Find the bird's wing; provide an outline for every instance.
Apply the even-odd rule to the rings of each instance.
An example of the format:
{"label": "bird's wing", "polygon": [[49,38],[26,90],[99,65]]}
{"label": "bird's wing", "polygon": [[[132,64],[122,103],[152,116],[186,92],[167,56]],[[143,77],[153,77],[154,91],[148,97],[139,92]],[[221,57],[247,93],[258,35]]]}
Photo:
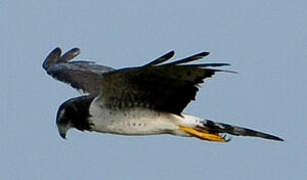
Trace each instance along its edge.
{"label": "bird's wing", "polygon": [[76,61],[68,62],[71,60],[78,55],[79,55],[80,51],[78,48],[74,48],[67,52],[63,55],[61,55],[61,48],[55,48],[46,58],[43,64],[43,68],[47,71],[47,73],[57,80],[70,84],[72,87],[95,96],[99,94],[102,88],[102,84],[103,78],[102,74],[106,72],[113,71],[114,69],[110,67],[95,64],[94,62],[84,61]]}
{"label": "bird's wing", "polygon": [[143,66],[152,66],[163,63],[164,62],[170,59],[174,56],[175,52],[173,51],[171,51],[153,60],[149,63]]}
{"label": "bird's wing", "polygon": [[198,89],[197,85],[203,82],[203,80],[212,76],[218,71],[224,71],[226,70],[213,69],[209,67],[216,67],[230,65],[225,63],[191,64],[185,64],[185,63],[197,60],[209,54],[206,52],[201,53],[176,61],[170,63],[160,64],[171,57],[174,54],[171,52],[141,67],[129,68],[121,69],[109,72],[104,74],[103,88],[99,98],[102,104],[114,109],[136,107],[145,107],[165,112],[169,112],[180,115],[183,110],[191,100],[194,100]]}

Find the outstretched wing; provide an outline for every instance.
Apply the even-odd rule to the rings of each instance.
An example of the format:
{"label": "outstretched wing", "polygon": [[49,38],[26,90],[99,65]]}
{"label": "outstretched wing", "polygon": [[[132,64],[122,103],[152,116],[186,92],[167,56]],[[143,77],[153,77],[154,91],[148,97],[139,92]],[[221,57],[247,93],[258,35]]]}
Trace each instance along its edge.
{"label": "outstretched wing", "polygon": [[[80,54],[80,49],[74,48],[66,52],[65,54],[61,55],[61,48],[56,48],[49,53],[42,65],[49,75],[58,80],[68,84],[80,91],[96,96],[100,93],[102,89],[103,75],[104,73],[109,72],[114,70],[113,68],[106,66],[98,65],[93,62],[89,61],[78,61],[68,62]],[[151,66],[168,60],[174,55],[174,51],[171,51],[166,54],[153,60],[145,66]]]}
{"label": "outstretched wing", "polygon": [[102,73],[109,72],[114,70],[113,68],[105,66],[95,64],[94,62],[84,61],[78,61],[68,62],[81,53],[78,48],[74,48],[70,50],[61,56],[61,48],[56,48],[51,52],[49,54],[43,63],[43,67],[47,72],[47,73],[57,80],[70,84],[72,87],[95,96],[99,94],[102,88],[102,84],[103,78]]}
{"label": "outstretched wing", "polygon": [[215,67],[229,65],[224,63],[192,64],[185,64],[185,63],[197,60],[209,54],[210,53],[204,52],[170,63],[160,64],[171,57],[173,53],[171,52],[141,67],[121,69],[110,72],[104,74],[103,88],[100,97],[101,102],[110,108],[116,109],[120,108],[141,107],[145,107],[165,112],[169,112],[180,115],[183,110],[191,100],[194,100],[198,89],[197,85],[203,82],[207,78],[211,77],[216,72],[226,70],[213,69],[209,67]]}

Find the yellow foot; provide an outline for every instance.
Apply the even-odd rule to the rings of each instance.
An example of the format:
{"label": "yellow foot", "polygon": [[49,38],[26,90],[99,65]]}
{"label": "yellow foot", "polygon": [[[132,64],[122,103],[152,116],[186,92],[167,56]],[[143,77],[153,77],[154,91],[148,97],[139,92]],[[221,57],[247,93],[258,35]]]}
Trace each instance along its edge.
{"label": "yellow foot", "polygon": [[183,126],[180,125],[179,128],[180,129],[189,134],[192,136],[205,140],[209,141],[220,142],[227,142],[230,140],[223,137],[216,133],[211,133],[205,130],[202,130],[194,128]]}

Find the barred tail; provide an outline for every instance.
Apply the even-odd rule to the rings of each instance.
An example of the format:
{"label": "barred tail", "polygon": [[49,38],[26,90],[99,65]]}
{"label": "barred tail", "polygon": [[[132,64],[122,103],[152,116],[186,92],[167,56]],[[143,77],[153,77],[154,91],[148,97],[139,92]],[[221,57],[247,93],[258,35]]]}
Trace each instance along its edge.
{"label": "barred tail", "polygon": [[215,122],[210,120],[202,120],[201,122],[202,126],[198,128],[201,128],[212,133],[226,133],[238,136],[250,136],[257,137],[279,141],[284,141],[283,139],[276,136],[261,132],[246,128],[240,127],[222,123]]}

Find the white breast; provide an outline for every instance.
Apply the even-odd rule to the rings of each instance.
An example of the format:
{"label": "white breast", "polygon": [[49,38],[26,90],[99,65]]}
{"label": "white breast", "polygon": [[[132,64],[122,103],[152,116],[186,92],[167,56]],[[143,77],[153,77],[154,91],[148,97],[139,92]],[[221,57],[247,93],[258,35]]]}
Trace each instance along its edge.
{"label": "white breast", "polygon": [[94,131],[108,133],[127,135],[147,135],[168,133],[172,133],[173,131],[178,129],[178,124],[181,118],[182,117],[169,113],[165,113],[159,112],[145,108],[131,108],[116,110],[112,110],[104,106],[100,101],[95,99],[92,103],[90,107],[90,113],[91,117],[90,120],[93,124],[92,128]]}

